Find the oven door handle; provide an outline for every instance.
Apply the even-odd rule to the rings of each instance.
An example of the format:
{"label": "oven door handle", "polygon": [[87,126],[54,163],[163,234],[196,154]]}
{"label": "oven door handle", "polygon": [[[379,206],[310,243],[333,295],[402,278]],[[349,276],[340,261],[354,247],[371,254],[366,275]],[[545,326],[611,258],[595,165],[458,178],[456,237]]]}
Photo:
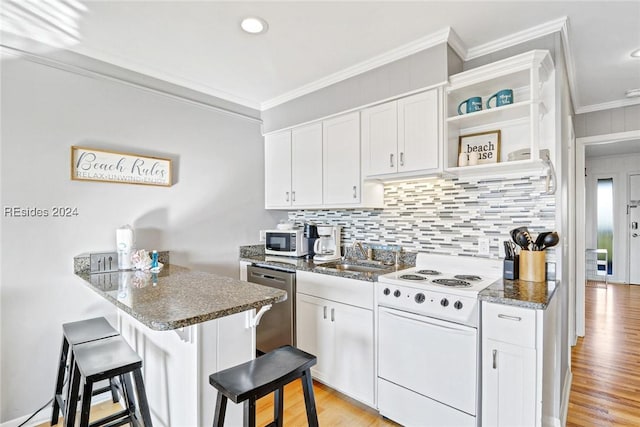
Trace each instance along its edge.
{"label": "oven door handle", "polygon": [[468,327],[460,326],[459,327],[454,324],[447,325],[440,323],[441,321],[424,316],[414,316],[408,313],[399,314],[394,311],[392,311],[382,308],[380,308],[381,311],[391,316],[414,323],[422,325],[426,325],[442,329],[463,335],[476,335],[476,330]]}

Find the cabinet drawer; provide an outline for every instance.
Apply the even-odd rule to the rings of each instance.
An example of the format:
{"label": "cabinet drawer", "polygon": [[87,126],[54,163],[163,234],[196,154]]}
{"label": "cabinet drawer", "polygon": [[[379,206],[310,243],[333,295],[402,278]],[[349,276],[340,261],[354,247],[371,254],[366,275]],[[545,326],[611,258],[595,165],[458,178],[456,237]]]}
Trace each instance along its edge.
{"label": "cabinet drawer", "polygon": [[481,332],[483,337],[503,342],[531,348],[535,348],[536,334],[536,310],[484,302],[482,304],[482,328]]}
{"label": "cabinet drawer", "polygon": [[373,310],[374,283],[366,281],[359,280],[303,271],[296,272],[296,280],[297,292],[366,309]]}

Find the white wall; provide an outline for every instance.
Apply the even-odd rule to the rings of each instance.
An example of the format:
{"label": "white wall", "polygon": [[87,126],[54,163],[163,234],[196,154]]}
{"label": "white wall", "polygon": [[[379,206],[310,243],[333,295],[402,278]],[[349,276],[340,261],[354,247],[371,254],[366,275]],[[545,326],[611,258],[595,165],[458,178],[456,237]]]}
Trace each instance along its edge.
{"label": "white wall", "polygon": [[608,279],[614,282],[627,282],[628,261],[627,246],[628,242],[627,225],[628,173],[640,173],[640,154],[628,154],[626,155],[586,158],[586,167],[587,171],[585,200],[586,216],[586,232],[585,236],[587,248],[596,248],[597,236],[597,203],[596,199],[597,181],[600,178],[612,177],[614,190],[614,233],[613,276]]}
{"label": "white wall", "polygon": [[[80,75],[21,59],[2,59],[2,104],[1,187],[2,191],[1,328],[1,392],[0,423],[29,414],[52,397],[62,323],[100,315],[114,316],[114,309],[82,284],[72,273],[73,257],[82,252],[115,249],[115,228],[130,222],[137,230],[138,248],[170,250],[172,263],[237,277],[238,246],[258,241],[258,230],[273,226],[285,213],[264,211],[263,146],[259,123],[105,79]],[[175,170],[175,183],[171,188],[104,183],[70,181],[70,145],[80,145],[173,158]],[[78,216],[71,218],[12,218],[4,216],[4,206],[35,207],[45,209],[60,205],[78,208]]]}

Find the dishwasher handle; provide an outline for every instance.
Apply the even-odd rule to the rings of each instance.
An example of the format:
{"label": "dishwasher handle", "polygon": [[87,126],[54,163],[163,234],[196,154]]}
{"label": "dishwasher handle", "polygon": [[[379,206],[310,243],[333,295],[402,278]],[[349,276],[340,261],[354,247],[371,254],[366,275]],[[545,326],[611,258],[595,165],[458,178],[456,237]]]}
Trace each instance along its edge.
{"label": "dishwasher handle", "polygon": [[286,281],[282,278],[269,275],[261,273],[253,272],[251,272],[251,276],[254,277],[262,278],[267,280],[271,280],[281,282],[281,283]]}

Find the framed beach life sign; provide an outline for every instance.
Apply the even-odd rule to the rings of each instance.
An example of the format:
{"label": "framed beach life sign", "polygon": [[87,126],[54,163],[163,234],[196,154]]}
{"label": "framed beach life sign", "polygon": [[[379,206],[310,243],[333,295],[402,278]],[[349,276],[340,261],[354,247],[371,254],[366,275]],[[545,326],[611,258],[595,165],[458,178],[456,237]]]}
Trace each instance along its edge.
{"label": "framed beach life sign", "polygon": [[172,186],[172,164],[171,159],[145,156],[134,154],[103,150],[76,146],[71,146],[71,180],[106,182],[160,186]]}

